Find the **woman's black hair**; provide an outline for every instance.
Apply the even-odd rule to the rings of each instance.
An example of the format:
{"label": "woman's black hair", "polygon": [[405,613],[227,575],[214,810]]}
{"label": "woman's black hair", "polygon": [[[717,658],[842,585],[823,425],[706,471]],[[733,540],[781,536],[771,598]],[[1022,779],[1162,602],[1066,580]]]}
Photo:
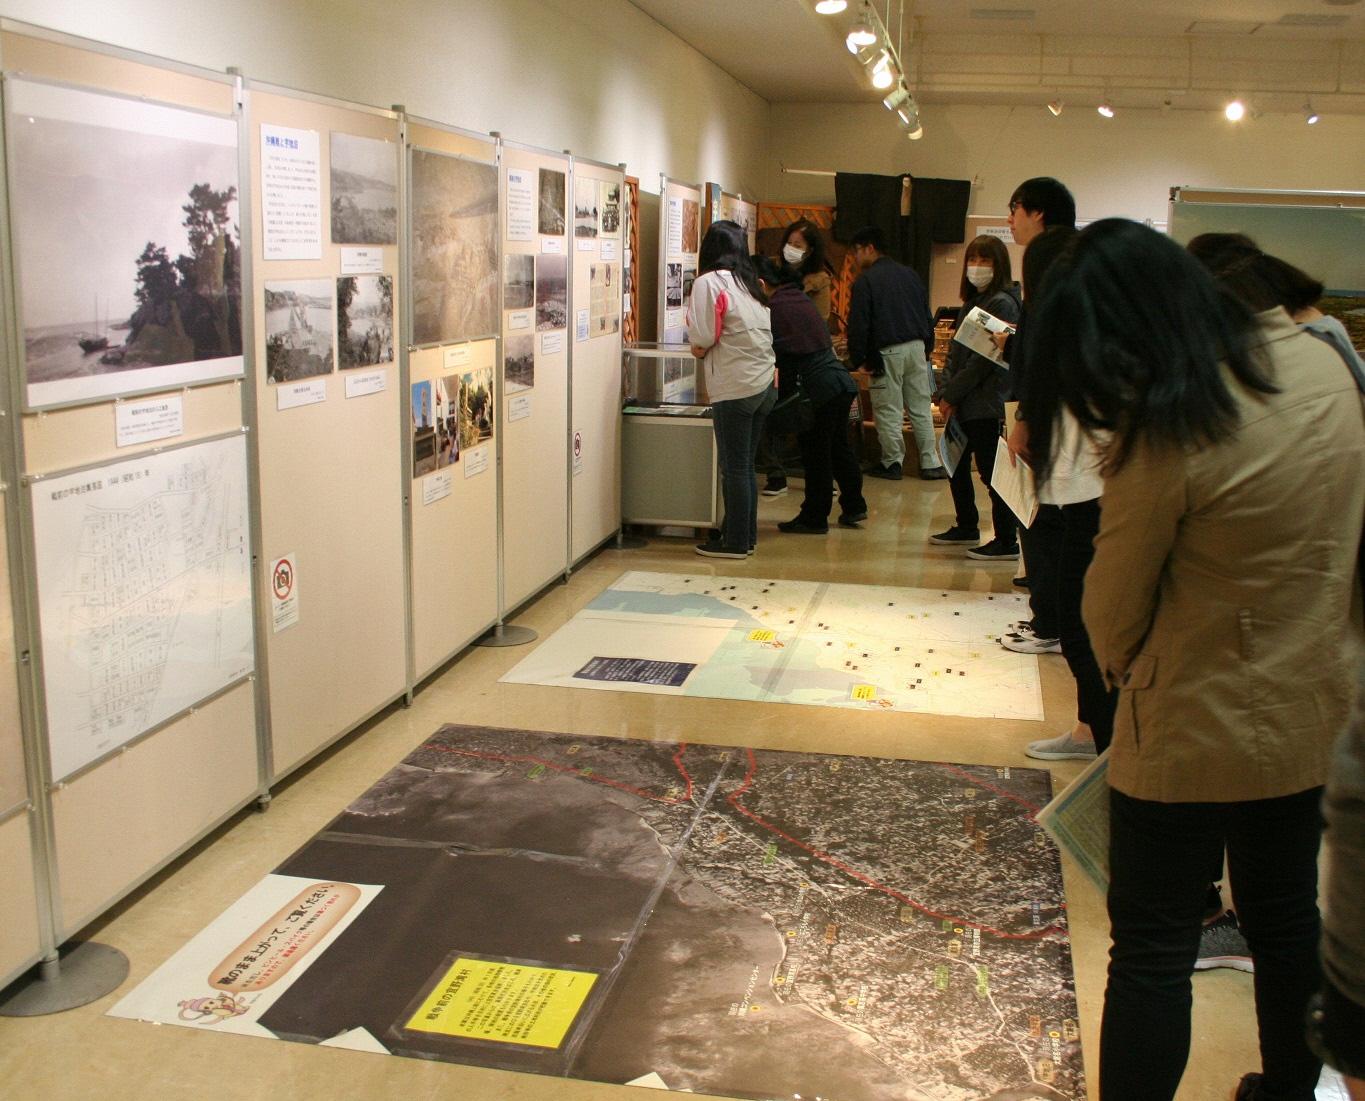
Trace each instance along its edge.
{"label": "woman's black hair", "polygon": [[799,269],[770,257],[756,254],[749,258],[755,270],[757,277],[774,289],[786,285],[801,286],[803,278],[802,273]]}
{"label": "woman's black hair", "polygon": [[732,220],[719,220],[711,224],[701,242],[698,260],[698,277],[714,271],[729,270],[756,300],[761,302],[763,298],[747,248],[747,235],[744,229]]}
{"label": "woman's black hair", "polygon": [[[964,253],[963,273],[960,285],[960,298],[965,303],[975,298],[986,299],[1000,291],[1012,282],[1012,263],[1007,249],[1001,239],[988,235],[981,235],[970,241]],[[984,287],[978,289],[967,277],[967,263],[972,256],[991,261],[993,271],[992,280]]]}
{"label": "woman's black hair", "polygon": [[808,250],[801,263],[797,268],[803,276],[823,271],[832,275],[834,270],[827,257],[827,248],[824,236],[820,228],[808,219],[800,219],[787,226],[782,241],[782,247],[787,246],[794,232],[800,232],[807,243]]}
{"label": "woman's black hair", "polygon": [[1246,307],[1221,291],[1194,258],[1163,234],[1123,218],[1098,220],[1079,233],[1050,270],[1031,313],[1027,332],[1029,375],[1029,446],[1040,483],[1051,471],[1053,425],[1064,405],[1087,431],[1109,431],[1115,435],[1106,460],[1106,474],[1121,469],[1136,445],[1187,447],[1218,443],[1238,428],[1237,404],[1224,375],[1224,366],[1239,384],[1262,395],[1278,392],[1261,362],[1253,358],[1254,320]]}
{"label": "woman's black hair", "polygon": [[1222,287],[1243,302],[1255,313],[1283,306],[1291,315],[1316,305],[1324,294],[1324,284],[1286,261],[1263,252],[1250,237],[1236,233],[1207,233],[1196,236],[1187,245],[1188,251],[1207,268]]}

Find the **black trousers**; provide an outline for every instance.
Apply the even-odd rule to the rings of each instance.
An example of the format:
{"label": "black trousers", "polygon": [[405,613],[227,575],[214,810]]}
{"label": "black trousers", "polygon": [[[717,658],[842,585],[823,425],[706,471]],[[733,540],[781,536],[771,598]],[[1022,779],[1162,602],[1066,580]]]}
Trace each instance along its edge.
{"label": "black trousers", "polygon": [[1060,506],[1041,505],[1031,527],[1019,529],[1025,568],[1029,581],[1029,603],[1035,632],[1040,638],[1059,638],[1057,600],[1057,571],[1060,560],[1060,546],[1062,534],[1062,518]]}
{"label": "black trousers", "polygon": [[827,524],[833,501],[833,486],[838,483],[841,514],[856,514],[866,512],[867,506],[862,490],[862,475],[857,458],[850,444],[847,427],[850,398],[843,393],[814,408],[814,422],[809,430],[798,435],[798,439],[805,475],[805,494],[797,519],[803,523],[818,527]]}
{"label": "black trousers", "polygon": [[1141,800],[1111,790],[1110,885],[1108,898],[1112,943],[1101,1038],[1101,1095],[1105,1101],[1168,1101],[1174,1096],[1190,1051],[1191,972],[1198,952],[1210,865],[1219,861],[1225,845],[1239,921],[1255,963],[1254,987],[1264,1081],[1257,1101],[1311,1101],[1322,1064],[1309,1050],[1305,1034],[1305,1010],[1319,983],[1317,884],[1321,787],[1286,797],[1234,803],[1164,803]]}
{"label": "black trousers", "polygon": [[1097,752],[1103,752],[1111,743],[1118,692],[1107,687],[1092,648],[1081,613],[1085,575],[1094,557],[1094,539],[1098,532],[1101,512],[1100,500],[1060,506],[1061,531],[1055,575],[1056,579],[1055,601],[1058,637],[1069,668],[1076,682],[1078,718],[1092,728]]}
{"label": "black trousers", "polygon": [[[955,509],[955,523],[957,527],[979,531],[979,514],[971,477],[971,467],[973,459],[982,482],[989,487],[991,481],[1002,422],[990,418],[958,421],[968,439],[968,445],[951,479],[950,486]],[[992,519],[995,539],[1009,548],[1017,545],[1017,523],[1011,508],[990,488]]]}

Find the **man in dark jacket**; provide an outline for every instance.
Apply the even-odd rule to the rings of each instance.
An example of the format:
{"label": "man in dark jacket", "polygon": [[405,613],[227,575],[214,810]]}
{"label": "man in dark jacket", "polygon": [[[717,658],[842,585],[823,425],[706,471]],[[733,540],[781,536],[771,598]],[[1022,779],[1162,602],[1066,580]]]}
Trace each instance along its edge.
{"label": "man in dark jacket", "polygon": [[925,351],[934,331],[925,288],[917,273],[885,255],[885,236],[874,226],[856,232],[851,241],[853,256],[862,273],[853,285],[848,322],[848,350],[853,367],[866,367],[873,376],[869,387],[882,459],[865,472],[872,477],[900,480],[905,452],[902,425],[902,411],[908,411],[919,455],[920,478],[927,480],[948,478],[937,456],[931,408],[932,378]]}

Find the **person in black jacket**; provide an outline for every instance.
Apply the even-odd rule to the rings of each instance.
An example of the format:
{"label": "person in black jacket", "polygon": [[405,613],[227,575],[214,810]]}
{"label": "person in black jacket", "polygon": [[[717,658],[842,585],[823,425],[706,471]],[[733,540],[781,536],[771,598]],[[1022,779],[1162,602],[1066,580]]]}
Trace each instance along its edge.
{"label": "person in black jacket", "polygon": [[797,517],[778,525],[780,531],[795,534],[826,534],[833,501],[833,485],[837,481],[840,492],[840,526],[854,527],[867,518],[867,505],[862,490],[862,476],[847,433],[849,408],[857,393],[856,384],[833,352],[828,325],[802,287],[802,275],[796,268],[759,256],[752,258],[770,308],[770,321],[782,399],[801,389],[813,407],[813,423],[797,435],[805,474],[805,495]]}
{"label": "person in black jacket", "polygon": [[[980,354],[955,341],[950,347],[938,404],[946,419],[953,416],[967,437],[969,452],[962,455],[950,483],[955,509],[955,526],[929,538],[936,545],[970,545],[967,557],[984,561],[1015,560],[1018,556],[1017,523],[1009,507],[991,488],[993,538],[985,544],[980,544],[979,517],[971,475],[973,458],[981,481],[989,487],[1005,415],[1005,402],[1011,383],[1007,367]],[[980,235],[966,249],[960,293],[963,302],[957,324],[975,307],[1011,324],[1018,320],[1021,308],[1021,290],[1012,279],[1011,259],[1003,243],[996,237]]]}
{"label": "person in black jacket", "polygon": [[948,478],[938,458],[930,402],[932,387],[926,351],[932,340],[933,328],[925,286],[917,273],[885,255],[886,244],[883,232],[874,226],[856,232],[851,240],[852,254],[863,272],[853,284],[847,328],[848,350],[854,368],[866,366],[873,378],[869,385],[882,461],[866,470],[870,476],[900,481],[905,450],[901,412],[908,412],[919,454],[919,477],[924,480]]}

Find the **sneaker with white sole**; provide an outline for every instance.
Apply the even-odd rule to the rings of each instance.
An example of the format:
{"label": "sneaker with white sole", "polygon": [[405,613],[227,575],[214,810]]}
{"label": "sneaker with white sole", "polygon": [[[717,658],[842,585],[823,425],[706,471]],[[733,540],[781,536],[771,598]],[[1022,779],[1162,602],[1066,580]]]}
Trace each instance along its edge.
{"label": "sneaker with white sole", "polygon": [[1195,972],[1225,968],[1251,973],[1255,971],[1249,947],[1240,929],[1235,913],[1228,911],[1214,921],[1206,924],[1202,930],[1197,958],[1194,967]]}
{"label": "sneaker with white sole", "polygon": [[760,491],[763,496],[774,497],[785,495],[788,491],[788,487],[785,479],[781,480],[769,479]]}
{"label": "sneaker with white sole", "polygon": [[1069,731],[1061,735],[1048,739],[1039,740],[1031,743],[1024,749],[1027,757],[1042,760],[1094,759],[1097,755],[1093,741],[1080,741],[1073,736],[1073,732]]}
{"label": "sneaker with white sole", "polygon": [[1030,654],[1060,654],[1062,650],[1059,639],[1053,639],[1041,638],[1031,632],[1027,633],[1020,632],[1003,634],[999,640],[1002,647],[1017,653]]}
{"label": "sneaker with white sole", "polygon": [[1017,561],[1019,557],[1019,549],[1017,544],[1011,546],[995,538],[985,543],[967,550],[966,557],[970,559],[981,561]]}

